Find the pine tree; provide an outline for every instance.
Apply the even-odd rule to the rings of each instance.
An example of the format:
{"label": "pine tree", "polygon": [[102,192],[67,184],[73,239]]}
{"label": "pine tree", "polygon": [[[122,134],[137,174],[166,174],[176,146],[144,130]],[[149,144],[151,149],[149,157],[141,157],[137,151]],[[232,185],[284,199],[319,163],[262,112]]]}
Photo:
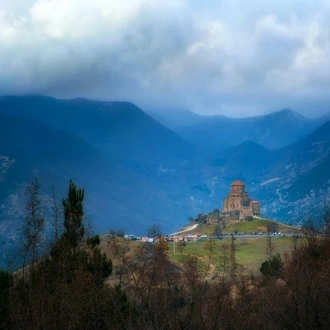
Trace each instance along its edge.
{"label": "pine tree", "polygon": [[63,237],[66,242],[71,248],[75,252],[77,247],[81,241],[84,235],[85,231],[83,223],[83,209],[84,189],[77,189],[76,185],[70,179],[69,189],[67,198],[62,200],[63,205],[64,209],[64,224],[65,230],[63,234]]}

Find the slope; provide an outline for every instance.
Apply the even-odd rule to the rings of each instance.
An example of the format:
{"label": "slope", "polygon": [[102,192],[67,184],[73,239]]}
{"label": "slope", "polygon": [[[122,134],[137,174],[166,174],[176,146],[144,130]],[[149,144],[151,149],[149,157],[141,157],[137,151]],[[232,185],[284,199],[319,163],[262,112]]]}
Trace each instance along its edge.
{"label": "slope", "polygon": [[330,122],[327,122],[306,137],[291,145],[278,150],[274,153],[271,165],[268,169],[268,174],[264,176],[264,180],[259,190],[258,195],[267,201],[267,206],[265,210],[269,215],[283,219],[290,219],[295,222],[299,222],[308,216],[314,216],[322,209],[325,204],[330,202],[330,128]]}
{"label": "slope", "polygon": [[[204,185],[206,180],[213,175],[214,168],[205,172],[206,164],[212,159],[213,155],[186,142],[172,131],[166,128],[147,115],[133,104],[125,102],[103,102],[80,99],[70,100],[57,100],[52,98],[39,96],[30,96],[20,97],[13,96],[0,98],[0,111],[13,114],[22,118],[28,118],[40,121],[57,130],[78,136],[91,146],[106,159],[103,166],[103,170],[114,171],[110,166],[107,170],[107,161],[115,166],[116,173],[114,177],[119,186],[116,196],[118,201],[117,208],[130,210],[125,212],[113,212],[111,207],[104,208],[117,223],[129,231],[138,229],[141,235],[150,223],[160,221],[164,223],[164,228],[169,230],[176,227],[178,221],[184,221],[191,214],[191,209],[214,202],[217,196],[210,196],[210,190],[201,190],[196,188]],[[90,190],[92,194],[103,199],[102,191],[97,186]],[[110,220],[101,218],[95,221],[107,224]],[[122,194],[121,184],[127,188]],[[86,177],[91,174],[87,170]]]}

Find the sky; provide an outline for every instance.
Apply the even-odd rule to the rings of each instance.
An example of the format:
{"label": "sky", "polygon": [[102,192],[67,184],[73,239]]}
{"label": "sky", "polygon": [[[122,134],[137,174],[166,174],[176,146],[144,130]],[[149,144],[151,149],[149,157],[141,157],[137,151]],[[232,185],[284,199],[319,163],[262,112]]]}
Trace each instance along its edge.
{"label": "sky", "polygon": [[130,101],[145,109],[185,108],[200,114],[218,114],[234,117],[243,117],[260,115],[287,108],[294,110],[308,117],[314,117],[330,111],[330,1],[326,0],[167,0],[95,0],[91,1],[75,0],[0,0],[0,95],[42,94],[62,98],[80,97],[103,100]]}

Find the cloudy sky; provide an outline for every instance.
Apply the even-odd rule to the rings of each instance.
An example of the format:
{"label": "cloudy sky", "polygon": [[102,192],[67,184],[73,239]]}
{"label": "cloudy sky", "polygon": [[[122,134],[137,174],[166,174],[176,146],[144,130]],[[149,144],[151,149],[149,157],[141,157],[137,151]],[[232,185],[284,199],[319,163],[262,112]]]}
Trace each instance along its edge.
{"label": "cloudy sky", "polygon": [[198,113],[211,114],[221,114],[237,117],[262,114],[288,107],[310,117],[330,111],[330,1],[322,0],[162,0],[0,0],[0,94],[41,94],[64,98],[81,97],[106,100],[129,100],[143,108],[176,106],[185,107]]}

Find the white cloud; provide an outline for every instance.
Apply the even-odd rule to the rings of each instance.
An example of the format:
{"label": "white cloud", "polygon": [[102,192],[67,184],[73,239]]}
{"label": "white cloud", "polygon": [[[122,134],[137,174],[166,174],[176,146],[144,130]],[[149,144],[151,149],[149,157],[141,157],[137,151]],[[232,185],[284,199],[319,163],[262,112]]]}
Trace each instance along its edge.
{"label": "white cloud", "polygon": [[319,107],[320,112],[326,110],[327,92],[330,80],[330,46],[329,39],[330,23],[328,19],[330,8],[327,1],[290,0],[266,1],[217,1],[209,0],[202,3],[196,0],[123,0],[119,1],[99,0],[90,1],[72,0],[54,0],[22,1],[19,5],[0,0],[0,41],[1,45],[0,62],[0,94],[38,93],[64,97],[84,97],[129,100],[144,105],[169,103],[186,106],[199,112],[217,112],[236,116],[274,110],[289,106],[308,114],[308,107]]}

